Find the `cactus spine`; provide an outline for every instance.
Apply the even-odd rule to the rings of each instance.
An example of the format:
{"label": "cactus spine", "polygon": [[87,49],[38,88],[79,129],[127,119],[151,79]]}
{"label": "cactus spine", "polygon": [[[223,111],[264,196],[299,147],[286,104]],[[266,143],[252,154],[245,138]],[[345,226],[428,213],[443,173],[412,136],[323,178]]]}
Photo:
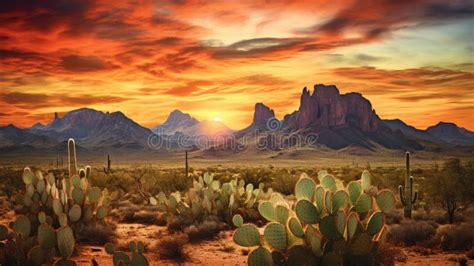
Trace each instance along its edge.
{"label": "cactus spine", "polygon": [[186,178],[189,177],[189,172],[188,157],[188,152],[186,149],[185,154],[185,168]]}
{"label": "cactus spine", "polygon": [[406,151],[406,169],[405,182],[405,186],[400,185],[399,187],[400,199],[404,207],[404,217],[407,218],[411,219],[412,213],[412,209],[413,205],[416,201],[418,196],[418,191],[417,191],[413,189],[414,177],[410,175],[410,153]]}

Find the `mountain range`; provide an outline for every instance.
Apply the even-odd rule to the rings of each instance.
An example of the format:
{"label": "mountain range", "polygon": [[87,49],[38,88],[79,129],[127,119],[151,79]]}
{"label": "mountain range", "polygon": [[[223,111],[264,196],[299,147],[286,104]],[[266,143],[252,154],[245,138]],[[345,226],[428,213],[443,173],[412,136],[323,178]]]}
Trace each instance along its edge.
{"label": "mountain range", "polygon": [[[59,151],[64,149],[67,138],[75,138],[80,149],[87,151],[115,151],[142,152],[154,150],[150,145],[150,135],[166,142],[173,149],[183,148],[179,143],[186,136],[186,148],[204,150],[213,154],[231,149],[233,153],[249,149],[254,145],[261,150],[282,150],[302,147],[307,148],[322,147],[337,150],[355,147],[375,151],[380,148],[395,150],[434,150],[442,148],[451,149],[461,147],[471,153],[474,149],[474,133],[453,123],[442,122],[422,130],[409,125],[398,119],[384,120],[379,117],[368,99],[357,93],[341,94],[336,86],[316,84],[312,93],[307,88],[303,89],[298,110],[284,116],[282,120],[276,119],[274,111],[262,103],[256,103],[252,123],[246,128],[234,131],[221,122],[213,121],[200,121],[190,115],[177,110],[172,111],[164,122],[150,129],[140,125],[120,112],[103,112],[87,108],[70,111],[60,118],[56,112],[52,122],[46,125],[38,123],[30,128],[18,128],[13,125],[0,127],[0,154],[25,153],[37,150]],[[293,136],[316,138],[314,143],[300,143]],[[203,135],[211,140],[207,146],[200,146],[199,142]]]}

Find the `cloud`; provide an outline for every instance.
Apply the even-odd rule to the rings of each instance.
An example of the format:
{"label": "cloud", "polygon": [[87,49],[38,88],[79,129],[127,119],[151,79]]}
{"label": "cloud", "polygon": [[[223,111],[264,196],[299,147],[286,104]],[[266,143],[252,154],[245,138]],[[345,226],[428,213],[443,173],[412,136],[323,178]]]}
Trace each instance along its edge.
{"label": "cloud", "polygon": [[360,62],[365,62],[369,63],[372,62],[379,61],[383,58],[361,53],[355,56],[355,59]]}
{"label": "cloud", "polygon": [[203,86],[208,86],[213,84],[214,83],[210,81],[200,80],[192,80],[194,81],[190,81],[183,85],[176,86],[168,90],[164,91],[165,94],[167,94],[180,97],[186,96],[190,96],[197,93],[201,91],[203,91]]}
{"label": "cloud", "polygon": [[75,72],[84,72],[97,71],[110,69],[115,67],[109,63],[105,62],[101,59],[95,56],[85,56],[73,55],[69,55],[61,58],[60,66],[66,71]]}
{"label": "cloud", "polygon": [[217,48],[213,53],[213,58],[219,59],[240,58],[255,58],[260,56],[264,56],[270,54],[276,54],[280,51],[283,51],[296,48],[297,47],[305,42],[305,39],[299,38],[258,38],[252,39],[244,40],[237,42],[225,47]]}
{"label": "cloud", "polygon": [[298,29],[296,32],[303,34],[342,34],[349,31],[362,33],[368,39],[378,38],[393,31],[408,27],[423,26],[442,23],[449,21],[465,19],[471,19],[474,14],[474,8],[472,4],[469,0],[452,1],[443,1],[439,0],[431,1],[381,1],[359,0],[342,9],[329,19],[322,23],[318,23],[310,27]]}
{"label": "cloud", "polygon": [[410,86],[414,87],[435,85],[440,86],[456,84],[455,85],[467,84],[470,88],[474,86],[471,81],[474,79],[474,72],[463,71],[443,68],[439,67],[429,67],[394,70],[382,69],[374,67],[346,67],[333,69],[332,72],[337,75],[359,80],[382,81],[388,84],[404,86]]}
{"label": "cloud", "polygon": [[24,109],[38,109],[48,107],[74,106],[81,107],[97,104],[119,103],[127,101],[131,99],[117,96],[94,96],[87,94],[81,94],[72,96],[67,94],[55,94],[33,93],[11,92],[0,93],[0,100],[9,105]]}
{"label": "cloud", "polygon": [[415,68],[395,70],[381,69],[373,67],[347,67],[333,69],[332,73],[341,77],[347,78],[364,86],[364,91],[374,95],[391,95],[393,99],[409,102],[416,102],[426,100],[438,100],[442,99],[451,102],[468,97],[474,97],[474,85],[472,81],[474,78],[474,72],[436,67]]}

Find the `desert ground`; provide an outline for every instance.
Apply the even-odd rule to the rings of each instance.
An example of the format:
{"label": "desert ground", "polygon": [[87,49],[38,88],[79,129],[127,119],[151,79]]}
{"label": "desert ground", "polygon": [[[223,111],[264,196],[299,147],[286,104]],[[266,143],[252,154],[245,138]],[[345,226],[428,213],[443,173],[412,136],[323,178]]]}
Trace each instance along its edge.
{"label": "desert ground", "polygon": [[[70,259],[78,265],[89,265],[93,262],[99,265],[113,265],[112,255],[106,253],[104,247],[105,243],[113,243],[116,250],[127,251],[129,241],[142,241],[145,247],[143,254],[151,265],[246,265],[251,248],[239,246],[233,239],[236,228],[231,222],[213,221],[209,227],[199,227],[201,222],[194,222],[197,233],[195,238],[188,225],[172,226],[166,210],[151,205],[144,195],[157,195],[162,192],[167,195],[175,191],[183,193],[207,173],[212,173],[215,180],[226,182],[236,177],[257,185],[261,183],[292,199],[293,190],[302,172],[317,181],[320,170],[326,170],[344,183],[358,179],[364,169],[370,170],[373,186],[391,190],[397,199],[396,210],[386,214],[385,221],[389,232],[383,248],[377,256],[379,265],[474,265],[472,243],[474,226],[471,220],[474,210],[468,209],[456,213],[454,225],[449,224],[443,209],[435,202],[430,201],[430,192],[426,184],[435,166],[440,168],[450,157],[440,157],[432,153],[415,153],[412,157],[411,169],[420,192],[418,202],[414,206],[412,219],[403,218],[403,207],[400,202],[397,187],[404,183],[405,167],[404,153],[398,152],[381,156],[370,154],[363,156],[345,153],[343,157],[332,153],[316,153],[302,150],[284,154],[278,158],[262,154],[258,159],[241,157],[230,159],[216,157],[203,159],[198,153],[189,155],[189,171],[187,179],[182,154],[150,159],[144,163],[144,157],[136,156],[127,160],[122,157],[112,155],[111,172],[106,172],[103,156],[82,156],[79,166],[92,165],[89,185],[103,189],[120,191],[120,197],[110,205],[108,215],[103,221],[104,226],[84,233],[85,237],[77,241]],[[2,206],[0,224],[11,228],[11,224],[21,212],[15,209],[14,195],[25,189],[22,179],[23,169],[20,165],[36,165],[34,169],[61,175],[68,172],[67,163],[56,165],[56,156],[38,158],[3,158],[0,189]],[[258,213],[253,219],[262,234],[266,221]],[[460,161],[468,167],[469,157],[465,155]],[[459,240],[455,239],[445,245],[447,238],[457,238],[460,234],[465,236]]]}

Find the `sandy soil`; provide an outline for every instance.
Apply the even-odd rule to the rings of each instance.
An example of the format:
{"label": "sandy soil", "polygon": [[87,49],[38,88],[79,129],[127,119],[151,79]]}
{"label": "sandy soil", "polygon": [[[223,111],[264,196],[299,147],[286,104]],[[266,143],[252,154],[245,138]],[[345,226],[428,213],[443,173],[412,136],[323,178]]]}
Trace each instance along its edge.
{"label": "sandy soil", "polygon": [[[116,248],[122,250],[127,250],[127,243],[132,240],[140,240],[147,244],[145,256],[146,256],[151,265],[227,265],[231,266],[236,265],[246,265],[246,256],[242,254],[245,249],[233,243],[232,238],[232,231],[225,232],[219,239],[187,244],[185,248],[186,252],[189,256],[185,262],[179,263],[169,260],[161,260],[158,254],[152,250],[163,235],[167,235],[166,227],[153,225],[131,224],[118,224],[116,229],[117,235]],[[420,266],[427,265],[431,266],[440,265],[458,265],[458,263],[449,260],[449,257],[460,254],[441,253],[428,255],[423,255],[411,249],[404,249],[408,259],[405,263],[399,263],[396,265],[407,265]],[[79,265],[90,266],[92,259],[95,259],[99,265],[113,265],[111,256],[106,254],[102,246],[88,246],[82,245],[77,247],[77,254],[71,258]],[[14,213],[10,211],[8,212],[3,212],[0,219],[0,224],[6,225],[14,219]],[[468,265],[474,265],[474,260],[470,260]]]}
{"label": "sandy soil", "polygon": [[[234,244],[232,240],[232,232],[228,231],[223,235],[221,239],[200,242],[200,243],[187,245],[186,251],[190,258],[182,264],[167,260],[161,260],[156,253],[149,249],[146,256],[151,265],[246,265],[246,257],[243,253],[244,248]],[[147,226],[139,224],[121,224],[117,226],[118,238],[118,245],[125,245],[124,243],[129,240],[141,240],[150,244],[151,248],[159,239],[159,235],[166,235],[166,228],[157,226]],[[428,255],[424,255],[408,249],[404,251],[409,259],[404,263],[397,263],[397,265],[422,266],[427,265],[431,266],[440,265],[458,265],[458,263],[447,260],[454,254],[447,253],[443,253]],[[82,246],[79,251],[79,256],[74,259],[78,265],[89,265],[93,257],[101,265],[112,265],[111,257],[104,252],[102,247]],[[470,260],[469,265],[474,265],[474,261]]]}

